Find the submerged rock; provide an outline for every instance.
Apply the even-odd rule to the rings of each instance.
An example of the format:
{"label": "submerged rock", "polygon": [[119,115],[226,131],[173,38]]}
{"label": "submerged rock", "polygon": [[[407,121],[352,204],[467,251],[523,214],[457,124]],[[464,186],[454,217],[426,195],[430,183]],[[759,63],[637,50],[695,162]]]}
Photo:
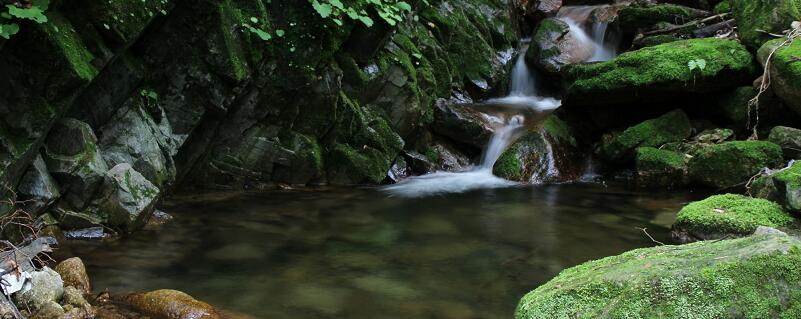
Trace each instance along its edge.
{"label": "submerged rock", "polygon": [[210,305],[204,302],[196,300],[191,296],[187,294],[176,290],[163,289],[144,293],[138,293],[130,294],[119,297],[119,299],[129,304],[138,311],[157,319],[216,319],[221,318],[220,314]]}
{"label": "submerged rock", "polygon": [[785,158],[790,158],[797,159],[801,154],[801,130],[794,128],[781,126],[777,126],[772,128],[769,135],[768,140],[780,146],[784,153]]}
{"label": "submerged rock", "polygon": [[783,160],[781,148],[776,144],[764,141],[732,141],[726,143],[703,146],[691,154],[693,156],[688,165],[690,177],[693,182],[712,187],[723,188],[735,186],[746,183],[750,178],[765,168],[777,167],[782,165]]}
{"label": "submerged rock", "polygon": [[780,34],[785,30],[789,29],[791,22],[796,21],[801,17],[801,1],[797,0],[730,0],[731,8],[737,23],[741,41],[746,45],[754,50],[759,48],[767,41],[774,38],[768,33]]}
{"label": "submerged rock", "polygon": [[[787,106],[798,114],[801,114],[801,59],[801,39],[795,39],[787,46],[782,47],[775,51],[769,64],[770,74],[770,87],[777,97],[784,102]],[[764,64],[767,58],[774,49],[785,40],[782,38],[765,43],[759,50],[758,54],[760,61]],[[796,21],[801,14],[801,0],[793,0],[798,3],[797,8],[798,12],[795,17]],[[781,28],[785,29],[789,27],[789,23]]]}
{"label": "submerged rock", "polygon": [[801,212],[801,161],[796,161],[791,166],[778,170],[770,172],[758,178],[751,183],[749,191],[753,196],[770,200],[779,203],[787,210],[791,212]]}
{"label": "submerged rock", "polygon": [[764,199],[752,198],[735,194],[713,195],[706,199],[688,204],[678,214],[672,228],[672,235],[675,240],[685,243],[700,240],[707,240],[751,235],[760,226],[764,226],[776,228],[790,226],[794,220],[776,203]]}
{"label": "submerged rock", "polygon": [[796,315],[798,292],[801,287],[801,268],[797,267],[801,260],[801,241],[791,236],[779,235],[761,235],[731,240],[701,242],[678,246],[660,246],[633,250],[619,255],[588,262],[562,271],[557,277],[539,287],[522,298],[515,312],[516,319],[587,318],[687,318],[691,317],[714,318],[764,318]]}
{"label": "submerged rock", "polygon": [[600,150],[599,154],[601,158],[609,162],[614,162],[622,160],[628,161],[633,160],[635,151],[639,147],[659,147],[667,143],[674,142],[679,142],[690,136],[692,129],[689,119],[683,111],[679,110],[674,110],[659,117],[645,121],[627,129],[620,134],[611,138],[602,144]]}
{"label": "submerged rock", "polygon": [[[734,87],[751,80],[755,69],[753,56],[736,41],[712,38],[676,41],[624,53],[612,60],[605,62],[570,66],[566,71],[566,94],[565,105],[613,105],[617,103],[634,102],[660,96],[673,97],[677,94],[704,93]],[[695,68],[689,67],[693,61]]]}
{"label": "submerged rock", "polygon": [[651,147],[639,147],[637,151],[635,159],[636,167],[638,178],[638,182],[645,186],[675,188],[687,184],[687,166],[685,156],[679,153],[667,150],[663,150]]}

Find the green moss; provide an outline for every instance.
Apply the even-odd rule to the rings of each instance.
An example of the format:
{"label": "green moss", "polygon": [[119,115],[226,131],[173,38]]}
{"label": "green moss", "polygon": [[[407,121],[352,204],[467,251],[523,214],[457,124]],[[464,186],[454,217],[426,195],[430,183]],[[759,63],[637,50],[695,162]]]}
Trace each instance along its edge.
{"label": "green moss", "polygon": [[435,148],[428,146],[430,147],[426,147],[422,154],[426,156],[426,158],[432,163],[438,163],[440,159],[440,155]]}
{"label": "green moss", "polygon": [[754,50],[758,49],[765,42],[774,38],[767,33],[779,34],[790,27],[791,22],[796,21],[801,17],[801,0],[730,0],[732,12],[738,24],[738,31],[742,42]]}
{"label": "green moss", "polygon": [[636,163],[637,170],[668,170],[681,169],[685,167],[685,163],[684,156],[676,152],[649,147],[642,147],[637,148]]}
{"label": "green moss", "polygon": [[[801,57],[801,39],[796,39],[788,46],[778,49],[775,53],[771,62],[773,66],[781,75],[785,82],[792,83],[797,87],[801,86],[801,61],[797,60]],[[771,41],[771,43],[778,44],[783,40],[781,39]]]}
{"label": "green moss", "polygon": [[801,161],[795,161],[793,165],[774,174],[773,178],[790,188],[801,188]]}
{"label": "green moss", "polygon": [[335,184],[354,184],[365,183],[378,184],[384,179],[391,164],[391,160],[377,150],[369,147],[365,147],[358,150],[346,144],[336,144],[332,149],[327,157],[330,165],[328,171],[329,181]]}
{"label": "green moss", "polygon": [[520,180],[523,176],[523,164],[519,158],[520,154],[518,154],[518,144],[515,144],[504,152],[496,162],[493,167],[493,174],[502,178],[512,180]]}
{"label": "green moss", "polygon": [[777,167],[781,165],[783,160],[781,147],[773,143],[762,141],[733,141],[720,144],[711,145],[700,148],[693,153],[693,157],[688,164],[690,176],[695,182],[709,186],[718,187],[729,187],[746,182],[751,177],[756,174],[764,167]]}
{"label": "green moss", "polygon": [[619,11],[618,15],[621,26],[632,29],[646,27],[650,26],[658,22],[667,22],[675,24],[681,24],[686,22],[691,19],[691,10],[687,7],[671,4],[661,4],[657,5],[631,5],[624,8]]}
{"label": "green moss", "polygon": [[792,218],[782,210],[781,206],[773,202],[763,199],[752,198],[735,194],[714,195],[706,199],[688,204],[678,213],[674,227],[693,233],[703,233],[726,234],[747,235],[753,233],[758,226],[766,226],[776,228],[788,226],[794,222]]}
{"label": "green moss", "polygon": [[66,60],[74,73],[80,78],[86,81],[90,81],[99,73],[92,64],[94,57],[88,50],[72,25],[64,18],[54,13],[48,13],[49,22],[41,26],[48,36],[50,40],[60,52]]}
{"label": "green moss", "polygon": [[719,3],[714,7],[713,12],[716,14],[722,14],[726,13],[731,12],[732,8],[731,9],[731,4],[728,0],[724,0]]}
{"label": "green moss", "polygon": [[[675,87],[686,91],[700,88],[704,85],[720,85],[714,77],[721,73],[736,75],[747,75],[756,71],[752,55],[736,41],[712,38],[677,41],[623,53],[611,61],[600,63],[576,65],[571,66],[567,72],[569,85],[567,89],[569,95],[579,95],[592,92],[601,92],[608,93],[619,90],[634,90],[649,87]],[[705,68],[690,70],[688,63],[692,60],[705,60]]]}
{"label": "green moss", "polygon": [[557,277],[523,297],[518,306],[515,315],[515,319],[588,318],[767,318],[785,316],[798,312],[799,289],[801,280],[801,242],[792,237],[780,235],[763,235],[731,240],[701,242],[678,246],[661,246],[633,250],[619,255],[588,262],[562,271]]}
{"label": "green moss", "polygon": [[577,142],[570,129],[566,122],[562,120],[555,115],[550,115],[543,124],[543,128],[548,135],[558,143],[566,143],[574,147],[578,146]]}
{"label": "green moss", "polygon": [[218,5],[218,12],[220,19],[221,34],[223,39],[227,56],[227,60],[230,64],[231,74],[235,80],[240,81],[246,78],[248,73],[247,59],[243,49],[242,43],[237,35],[241,24],[245,21],[240,10],[232,4],[230,0],[226,0]]}
{"label": "green moss", "polygon": [[627,129],[602,146],[601,150],[601,154],[606,160],[611,161],[620,159],[631,158],[636,148],[641,147],[658,147],[666,143],[673,142],[678,142],[688,137],[691,133],[691,125],[685,113],[680,110],[675,110],[654,119],[648,120]]}

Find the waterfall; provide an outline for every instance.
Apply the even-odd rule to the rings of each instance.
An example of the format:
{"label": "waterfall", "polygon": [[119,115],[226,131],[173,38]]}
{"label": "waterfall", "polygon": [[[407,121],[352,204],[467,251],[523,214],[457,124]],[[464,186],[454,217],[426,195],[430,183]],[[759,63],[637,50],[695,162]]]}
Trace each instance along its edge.
{"label": "waterfall", "polygon": [[593,49],[593,55],[587,62],[608,61],[615,57],[617,53],[616,50],[617,42],[607,38],[608,21],[593,21],[590,27],[590,33],[585,29],[585,25],[587,25],[594,11],[605,8],[604,6],[569,6],[561,8],[556,17],[568,24],[571,33],[578,42]]}

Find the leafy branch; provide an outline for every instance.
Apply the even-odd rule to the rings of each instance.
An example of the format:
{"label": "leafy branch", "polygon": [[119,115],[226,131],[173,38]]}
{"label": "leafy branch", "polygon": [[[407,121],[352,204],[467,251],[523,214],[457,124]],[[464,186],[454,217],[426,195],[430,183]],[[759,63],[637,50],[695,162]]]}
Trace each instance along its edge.
{"label": "leafy branch", "polygon": [[346,17],[352,20],[358,20],[366,26],[371,27],[374,23],[367,10],[371,8],[376,11],[381,19],[390,25],[393,26],[402,21],[404,12],[409,12],[413,9],[410,4],[401,0],[354,0],[342,2],[344,0],[309,0],[316,12],[323,18],[328,18],[340,27],[344,24],[344,18]]}

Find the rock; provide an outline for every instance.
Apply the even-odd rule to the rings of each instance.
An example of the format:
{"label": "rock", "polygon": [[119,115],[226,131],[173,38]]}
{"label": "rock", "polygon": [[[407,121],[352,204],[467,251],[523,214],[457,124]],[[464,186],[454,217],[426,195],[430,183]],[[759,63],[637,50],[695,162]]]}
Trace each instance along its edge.
{"label": "rock", "polygon": [[525,135],[507,149],[497,160],[493,168],[493,174],[508,180],[535,183],[541,183],[553,181],[558,177],[558,173],[555,169],[555,164],[550,149],[549,143],[542,132],[532,132]]}
{"label": "rock", "polygon": [[454,105],[448,104],[446,100],[438,99],[434,109],[434,122],[431,128],[434,133],[447,137],[455,141],[473,146],[477,148],[483,148],[488,142],[493,133],[493,129],[485,115],[475,110],[471,109],[469,105]]}
{"label": "rock", "polygon": [[754,180],[750,187],[749,191],[753,196],[770,200],[781,204],[787,211],[794,212],[801,212],[801,162],[796,161],[789,166],[779,170],[772,171]]}
{"label": "rock", "polygon": [[769,227],[765,226],[758,226],[756,230],[755,230],[753,234],[754,236],[765,235],[787,235],[786,233],[774,228]]}
{"label": "rock", "polygon": [[[791,109],[801,115],[801,59],[801,39],[794,39],[790,45],[779,48],[773,55],[769,65],[770,73],[770,82],[773,93]],[[780,44],[784,39],[777,39],[765,43],[758,51],[759,60],[764,63],[774,48]],[[801,10],[801,0],[788,0],[780,2],[787,3],[793,1],[798,3],[797,10]],[[797,13],[795,19],[797,20],[801,13]],[[754,2],[768,2],[764,0],[758,0]],[[781,29],[786,29],[788,25],[784,25]]]}
{"label": "rock", "polygon": [[785,30],[789,29],[791,22],[796,21],[801,17],[801,1],[797,0],[730,0],[731,7],[734,17],[737,21],[738,29],[742,43],[755,50],[759,48],[767,41],[774,38],[767,33],[780,34]]}
{"label": "rock", "polygon": [[79,257],[73,257],[62,261],[56,265],[55,270],[61,277],[65,285],[74,287],[78,289],[83,293],[88,294],[92,292],[91,284],[84,265],[82,261]]}
{"label": "rock", "polygon": [[618,10],[618,20],[622,29],[629,31],[634,31],[638,29],[651,27],[660,22],[665,22],[678,25],[686,23],[699,18],[710,16],[709,12],[675,4],[667,4],[645,5],[633,4]]}
{"label": "rock", "polygon": [[692,138],[691,142],[698,144],[719,144],[730,140],[734,138],[734,132],[729,129],[724,129],[717,128],[713,129],[707,129],[702,131]]}
{"label": "rock", "polygon": [[633,40],[632,47],[636,49],[653,46],[683,40],[683,39],[674,35],[670,34],[665,34],[663,35],[656,35],[636,38]]}
{"label": "rock", "polygon": [[684,112],[680,110],[674,110],[663,115],[657,118],[648,120],[627,129],[602,145],[599,153],[602,159],[609,162],[615,162],[620,160],[629,161],[633,159],[636,148],[641,147],[654,147],[658,148],[664,144],[672,142],[679,142],[690,136],[692,128],[688,118]]}
{"label": "rock", "polygon": [[545,18],[552,17],[556,15],[563,4],[563,0],[516,0],[514,3],[522,16],[533,25],[534,24]]}
{"label": "rock", "polygon": [[526,53],[526,62],[545,72],[552,74],[558,74],[565,65],[580,63],[589,59],[593,56],[595,48],[587,43],[583,43],[570,29],[569,25],[563,21],[555,18],[549,18],[544,20],[540,23],[532,36],[532,41]]}
{"label": "rock", "polygon": [[65,315],[65,311],[63,307],[60,306],[57,302],[53,301],[47,301],[38,308],[32,317],[39,319],[63,319]]}
{"label": "rock", "polygon": [[95,240],[109,237],[109,234],[106,234],[102,226],[101,226],[87,228],[65,231],[64,234],[65,238],[70,239]]}
{"label": "rock", "polygon": [[779,235],[761,235],[738,239],[701,242],[678,246],[667,245],[633,250],[619,255],[588,262],[562,271],[558,276],[523,297],[517,307],[515,314],[516,319],[553,318],[623,318],[627,317],[650,318],[684,318],[701,316],[705,318],[749,318],[792,317],[796,314],[795,293],[801,286],[797,280],[801,274],[801,269],[795,266],[801,263],[801,242],[794,237]]}
{"label": "rock", "polygon": [[690,203],[679,212],[673,225],[671,234],[674,239],[684,243],[699,240],[705,240],[752,235],[758,226],[779,227],[786,227],[792,224],[793,220],[778,204],[764,199],[752,198],[735,194],[725,194],[712,196],[700,201]]}
{"label": "rock", "polygon": [[388,172],[387,175],[391,183],[396,183],[411,175],[412,171],[408,164],[403,156],[398,156],[393,163]]}
{"label": "rock", "polygon": [[91,306],[86,300],[83,295],[85,292],[73,286],[68,286],[64,288],[63,303],[76,307],[81,308],[90,308]]}
{"label": "rock", "polygon": [[794,128],[782,126],[777,126],[771,129],[768,139],[768,141],[772,142],[778,145],[782,148],[785,158],[799,158],[801,155],[801,130]]}
{"label": "rock", "polygon": [[430,150],[426,153],[426,157],[438,164],[435,167],[436,170],[452,171],[457,171],[462,170],[470,166],[471,162],[469,157],[445,141],[437,141]]}
{"label": "rock", "polygon": [[38,216],[42,213],[62,195],[56,182],[51,176],[47,170],[46,164],[39,154],[24,174],[17,188],[18,194],[22,197],[21,199],[27,201],[24,205],[27,212],[34,216]]}
{"label": "rock", "polygon": [[757,90],[752,86],[742,86],[724,94],[724,95],[721,99],[717,100],[718,107],[723,115],[725,117],[739,127],[744,128],[749,124],[749,101],[756,96]]}
{"label": "rock", "polygon": [[97,147],[97,139],[88,124],[74,119],[66,118],[57,122],[50,131],[44,148],[43,157],[49,171],[61,186],[67,203],[76,209],[82,209],[91,198],[100,185],[108,168]]}
{"label": "rock", "polygon": [[185,293],[175,290],[163,289],[144,293],[137,293],[121,296],[120,299],[130,305],[138,311],[157,319],[216,319],[221,317],[217,311],[210,305],[204,302],[197,300]]}
{"label": "rock", "polygon": [[106,224],[113,227],[120,227],[126,230],[130,231],[143,227],[153,212],[155,203],[160,193],[159,189],[131,167],[131,164],[123,163],[115,166],[105,174],[104,182],[96,198],[93,202],[93,206],[106,218]]}
{"label": "rock", "polygon": [[685,156],[682,154],[666,150],[657,149],[652,147],[641,147],[636,150],[636,158],[635,158],[638,180],[643,186],[674,188],[687,184],[687,166]]}
{"label": "rock", "polygon": [[[57,302],[60,301],[64,293],[63,282],[58,273],[45,266],[42,270],[31,273],[32,278],[25,286],[22,291],[18,292],[14,295],[17,305],[26,305],[37,311],[44,309],[51,308],[49,303],[54,303],[58,306]],[[64,313],[62,308],[61,313]]]}
{"label": "rock", "polygon": [[[566,97],[562,104],[567,106],[614,105],[622,103],[642,101],[660,97],[675,98],[677,95],[712,92],[741,85],[751,80],[755,69],[753,57],[744,47],[735,41],[711,38],[678,41],[662,44],[624,53],[609,61],[600,63],[573,65],[566,69]],[[703,62],[703,67],[689,68],[690,61]]]}
{"label": "rock", "polygon": [[783,162],[781,149],[778,145],[764,141],[733,141],[720,144],[711,145],[700,148],[691,154],[693,156],[688,163],[689,173],[692,182],[711,187],[724,188],[746,183],[750,178],[766,167],[779,167]]}

